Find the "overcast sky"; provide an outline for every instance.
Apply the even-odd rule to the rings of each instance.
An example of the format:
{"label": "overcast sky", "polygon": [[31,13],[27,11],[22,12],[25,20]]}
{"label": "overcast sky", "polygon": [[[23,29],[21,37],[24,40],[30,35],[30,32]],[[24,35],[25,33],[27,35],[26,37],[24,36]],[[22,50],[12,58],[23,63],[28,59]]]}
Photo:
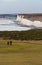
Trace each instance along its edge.
{"label": "overcast sky", "polygon": [[0,14],[7,14],[20,13],[42,13],[42,0],[0,0]]}

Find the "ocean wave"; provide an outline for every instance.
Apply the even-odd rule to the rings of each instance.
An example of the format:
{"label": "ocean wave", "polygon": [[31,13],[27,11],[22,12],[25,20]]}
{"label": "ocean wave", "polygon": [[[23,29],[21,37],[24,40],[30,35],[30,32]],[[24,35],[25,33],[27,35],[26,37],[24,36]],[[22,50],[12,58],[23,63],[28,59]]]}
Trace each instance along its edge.
{"label": "ocean wave", "polygon": [[19,26],[15,20],[6,19],[4,18],[0,18],[0,31],[17,31],[26,30],[30,30],[32,28],[25,27],[24,25],[24,27],[20,25]]}
{"label": "ocean wave", "polygon": [[17,20],[19,24],[21,24],[25,26],[25,25],[31,27],[31,26],[35,27],[39,28],[37,27],[42,27],[42,22],[40,21],[35,21],[37,20],[32,21],[27,19],[20,16],[17,16],[17,19],[15,20]]}
{"label": "ocean wave", "polygon": [[10,24],[14,23],[12,20],[3,18],[0,18],[0,25],[3,24]]}
{"label": "ocean wave", "polygon": [[36,28],[41,28],[42,30],[42,22],[38,21],[34,20],[36,21],[32,21],[24,18],[21,19],[21,17],[17,17],[17,19],[16,20],[12,19],[2,18],[0,18],[0,31],[19,31],[24,30],[22,31],[27,30],[28,30]]}

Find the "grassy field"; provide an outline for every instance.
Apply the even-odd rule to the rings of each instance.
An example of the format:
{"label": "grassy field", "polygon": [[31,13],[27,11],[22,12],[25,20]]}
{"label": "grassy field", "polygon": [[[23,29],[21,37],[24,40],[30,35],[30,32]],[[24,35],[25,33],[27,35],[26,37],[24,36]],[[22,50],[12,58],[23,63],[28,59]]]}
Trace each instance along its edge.
{"label": "grassy field", "polygon": [[7,43],[8,40],[0,40],[0,65],[42,65],[42,40],[40,41],[18,41],[12,40],[13,43],[12,46],[8,46]]}

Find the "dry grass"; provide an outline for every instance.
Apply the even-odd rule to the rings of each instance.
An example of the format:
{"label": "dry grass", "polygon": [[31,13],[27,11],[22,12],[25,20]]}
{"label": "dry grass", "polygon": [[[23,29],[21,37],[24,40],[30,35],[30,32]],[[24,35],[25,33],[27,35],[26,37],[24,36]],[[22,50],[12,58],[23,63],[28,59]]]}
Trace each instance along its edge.
{"label": "dry grass", "polygon": [[[19,41],[11,40],[13,41],[13,45],[11,47],[9,46],[8,48],[7,43],[8,40],[0,40],[1,44],[0,49],[0,65],[42,65],[42,41]],[[8,51],[7,52],[7,50],[8,50]]]}

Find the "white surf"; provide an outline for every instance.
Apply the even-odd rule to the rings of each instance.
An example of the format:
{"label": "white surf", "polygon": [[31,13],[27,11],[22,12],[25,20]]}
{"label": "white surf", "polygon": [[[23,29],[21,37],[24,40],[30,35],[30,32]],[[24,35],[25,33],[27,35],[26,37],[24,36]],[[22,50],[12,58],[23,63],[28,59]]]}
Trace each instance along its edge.
{"label": "white surf", "polygon": [[22,27],[18,25],[17,24],[16,22],[15,24],[15,20],[11,20],[6,18],[7,19],[3,18],[0,18],[0,31],[19,31],[24,30],[28,30],[31,29],[26,27]]}
{"label": "white surf", "polygon": [[35,21],[37,20],[33,21],[29,20],[25,18],[22,17],[24,16],[17,16],[17,20],[19,24],[30,26],[36,27],[39,28],[37,27],[42,27],[42,22],[40,21]]}
{"label": "white surf", "polygon": [[9,19],[1,18],[0,19],[0,25],[3,24],[8,24],[15,23]]}

